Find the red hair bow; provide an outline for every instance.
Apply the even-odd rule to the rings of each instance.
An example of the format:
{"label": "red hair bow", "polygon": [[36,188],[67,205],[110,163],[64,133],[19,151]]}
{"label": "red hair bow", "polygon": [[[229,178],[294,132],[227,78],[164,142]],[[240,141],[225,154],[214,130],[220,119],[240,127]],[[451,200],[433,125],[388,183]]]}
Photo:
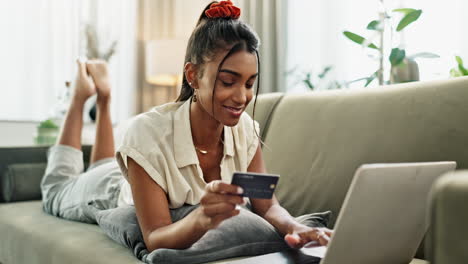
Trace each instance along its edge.
{"label": "red hair bow", "polygon": [[240,16],[241,11],[239,7],[234,6],[232,2],[228,0],[226,1],[222,1],[218,3],[213,3],[208,10],[205,11],[206,16],[210,18],[227,18],[238,19]]}

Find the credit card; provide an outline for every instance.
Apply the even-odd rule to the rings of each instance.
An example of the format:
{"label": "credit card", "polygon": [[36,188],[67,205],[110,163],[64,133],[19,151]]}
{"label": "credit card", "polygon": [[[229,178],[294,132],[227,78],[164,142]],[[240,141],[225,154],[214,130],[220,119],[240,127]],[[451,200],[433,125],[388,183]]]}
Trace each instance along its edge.
{"label": "credit card", "polygon": [[280,175],[271,174],[255,173],[246,172],[248,173],[234,172],[231,184],[237,185],[243,188],[244,192],[242,195],[243,196],[251,198],[264,199],[271,199],[273,195],[275,189]]}

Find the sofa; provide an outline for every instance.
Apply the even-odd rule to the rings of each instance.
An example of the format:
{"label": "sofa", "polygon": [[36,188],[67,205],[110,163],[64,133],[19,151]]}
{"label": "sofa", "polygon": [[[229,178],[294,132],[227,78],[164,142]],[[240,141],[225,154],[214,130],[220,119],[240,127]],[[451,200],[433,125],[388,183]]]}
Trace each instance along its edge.
{"label": "sofa", "polygon": [[[268,171],[281,175],[276,194],[283,206],[294,216],[314,212],[331,210],[330,229],[334,224],[355,171],[362,164],[373,163],[414,162],[452,160],[457,162],[457,170],[440,177],[434,185],[428,200],[430,204],[429,218],[431,222],[430,228],[412,263],[468,263],[468,226],[468,170],[468,108],[468,77],[460,77],[455,79],[410,83],[372,88],[311,92],[296,94],[271,93],[258,96],[254,117],[260,124],[264,158]],[[108,238],[98,226],[63,220],[44,213],[41,207],[39,183],[46,163],[46,147],[0,148],[0,264],[31,263],[143,263],[134,257],[131,251]],[[235,263],[293,263],[285,256],[288,252],[271,253],[263,259],[237,258]],[[89,158],[90,146],[84,146],[85,160]],[[247,111],[253,116],[253,103]],[[214,263],[224,263],[231,260],[222,260]],[[394,217],[400,217],[396,211]]]}

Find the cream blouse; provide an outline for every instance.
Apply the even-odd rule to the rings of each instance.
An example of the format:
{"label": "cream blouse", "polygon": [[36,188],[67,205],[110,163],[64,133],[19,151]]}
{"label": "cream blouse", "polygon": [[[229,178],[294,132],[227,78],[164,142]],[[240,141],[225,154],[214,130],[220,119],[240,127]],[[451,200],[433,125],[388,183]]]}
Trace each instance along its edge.
{"label": "cream blouse", "polygon": [[[191,99],[184,102],[170,103],[156,107],[150,111],[139,115],[133,118],[125,135],[122,144],[117,151],[116,157],[123,174],[127,181],[123,181],[119,198],[118,205],[134,205],[130,186],[128,182],[127,157],[131,158],[143,168],[149,175],[167,194],[170,208],[178,208],[186,203],[194,205],[199,203],[206,185],[193,142],[190,123],[190,109]],[[259,131],[258,123],[251,118],[245,111],[236,126],[230,127],[224,126],[224,153],[220,165],[222,181],[230,183],[234,172],[238,171],[242,172],[246,171],[256,152],[259,142],[257,135]]]}

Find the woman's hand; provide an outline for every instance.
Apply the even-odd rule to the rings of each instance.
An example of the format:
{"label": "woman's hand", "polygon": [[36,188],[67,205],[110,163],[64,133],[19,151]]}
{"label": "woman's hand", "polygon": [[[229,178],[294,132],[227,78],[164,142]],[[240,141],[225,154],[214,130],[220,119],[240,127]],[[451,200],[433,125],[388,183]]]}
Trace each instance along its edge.
{"label": "woman's hand", "polygon": [[216,228],[221,222],[231,217],[238,215],[240,211],[236,209],[236,205],[243,204],[245,200],[239,195],[243,192],[241,188],[235,185],[228,184],[218,180],[208,183],[205,189],[205,193],[201,199],[199,210],[198,221],[203,229],[207,230]]}
{"label": "woman's hand", "polygon": [[292,229],[284,238],[287,244],[292,248],[300,248],[309,243],[315,241],[317,245],[325,246],[328,245],[329,240],[332,235],[332,230],[325,228],[314,228],[299,224]]}

